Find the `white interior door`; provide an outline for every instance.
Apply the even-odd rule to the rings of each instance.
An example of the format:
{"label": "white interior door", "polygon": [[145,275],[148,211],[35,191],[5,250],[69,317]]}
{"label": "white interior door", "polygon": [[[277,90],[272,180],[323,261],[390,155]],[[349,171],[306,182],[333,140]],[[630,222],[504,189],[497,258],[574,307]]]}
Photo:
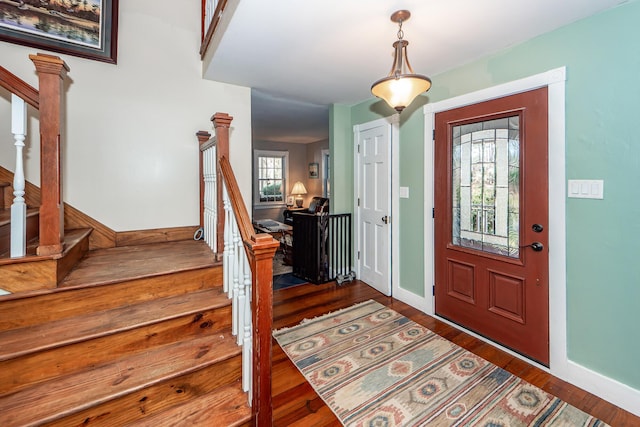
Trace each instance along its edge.
{"label": "white interior door", "polygon": [[366,124],[355,126],[356,152],[356,221],[357,231],[356,235],[358,252],[357,262],[360,279],[386,295],[391,295],[391,159],[391,124],[385,121],[377,121]]}

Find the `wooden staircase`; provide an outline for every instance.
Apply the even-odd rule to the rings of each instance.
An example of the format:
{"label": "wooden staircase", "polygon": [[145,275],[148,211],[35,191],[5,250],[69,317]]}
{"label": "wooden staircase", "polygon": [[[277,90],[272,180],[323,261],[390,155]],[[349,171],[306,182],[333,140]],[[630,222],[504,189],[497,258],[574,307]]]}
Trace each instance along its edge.
{"label": "wooden staircase", "polygon": [[[229,299],[221,291],[222,269],[209,248],[201,241],[172,242],[91,250],[54,288],[18,292],[0,297],[0,426],[100,426],[251,425],[251,412],[246,394],[241,391],[241,350],[230,333],[231,310]],[[69,230],[68,236],[80,233]]]}
{"label": "wooden staircase", "polygon": [[[272,322],[272,262],[278,243],[269,235],[256,235],[228,158],[230,115],[218,112],[211,118],[217,135],[213,139],[205,130],[197,133],[200,149],[200,224],[196,226],[117,233],[62,201],[61,147],[65,81],[70,68],[58,56],[30,55],[40,82],[37,90],[0,65],[0,86],[10,91],[12,100],[12,128],[16,149],[16,165],[13,172],[0,167],[0,182],[14,182],[18,229],[28,228],[29,240],[14,230],[12,238],[19,249],[10,257],[8,208],[12,184],[0,185],[0,289],[11,293],[0,292],[0,426],[120,426],[133,425],[166,426],[182,425],[221,426],[246,425],[267,426],[272,424],[271,368]],[[25,180],[22,146],[26,136],[27,104],[38,111],[40,126],[40,189]],[[223,176],[213,185],[204,181],[204,151],[211,152],[216,146],[213,165]],[[216,216],[204,223],[204,195],[214,200]],[[207,243],[190,240],[196,229],[211,226],[204,239],[215,237]],[[229,292],[222,293],[222,266],[217,263],[212,247],[220,258],[225,252],[225,285]],[[39,207],[30,213],[32,227],[22,213],[30,207]],[[231,322],[240,337],[231,337]],[[250,389],[250,396],[240,391]]]}

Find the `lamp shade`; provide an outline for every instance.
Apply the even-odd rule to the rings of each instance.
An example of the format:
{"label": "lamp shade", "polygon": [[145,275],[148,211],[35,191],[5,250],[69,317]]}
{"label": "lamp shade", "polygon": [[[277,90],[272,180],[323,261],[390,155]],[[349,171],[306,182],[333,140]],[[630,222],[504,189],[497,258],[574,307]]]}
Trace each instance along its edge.
{"label": "lamp shade", "polygon": [[427,78],[423,76],[414,74],[407,74],[396,76],[390,76],[376,82],[372,88],[372,94],[386,101],[390,106],[400,112],[407,106],[420,94],[428,90],[431,86],[431,81]]}
{"label": "lamp shade", "polygon": [[303,203],[303,199],[301,195],[303,194],[307,194],[306,188],[304,186],[302,182],[298,181],[294,184],[291,193],[297,196],[295,200],[296,202],[296,207],[301,208]]}
{"label": "lamp shade", "polygon": [[394,51],[394,61],[390,72],[387,77],[378,80],[372,85],[371,90],[373,95],[386,101],[391,107],[400,112],[406,107],[420,94],[430,89],[432,81],[427,77],[419,74],[415,74],[408,60],[407,51],[408,41],[403,39],[402,22],[410,17],[409,11],[396,11],[391,17],[391,21],[399,23],[400,27],[398,34],[398,40],[393,43]]}
{"label": "lamp shade", "polygon": [[294,185],[291,191],[292,194],[296,195],[307,194],[307,190],[306,189],[301,181],[297,181]]}

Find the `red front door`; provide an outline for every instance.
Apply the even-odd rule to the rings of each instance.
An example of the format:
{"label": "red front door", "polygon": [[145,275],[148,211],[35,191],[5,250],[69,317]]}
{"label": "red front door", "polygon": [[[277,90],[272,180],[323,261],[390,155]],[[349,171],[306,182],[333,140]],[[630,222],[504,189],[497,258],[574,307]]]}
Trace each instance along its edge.
{"label": "red front door", "polygon": [[548,281],[548,224],[547,91],[546,87],[436,114],[435,151],[435,306],[437,314],[491,339],[545,365],[549,363]]}

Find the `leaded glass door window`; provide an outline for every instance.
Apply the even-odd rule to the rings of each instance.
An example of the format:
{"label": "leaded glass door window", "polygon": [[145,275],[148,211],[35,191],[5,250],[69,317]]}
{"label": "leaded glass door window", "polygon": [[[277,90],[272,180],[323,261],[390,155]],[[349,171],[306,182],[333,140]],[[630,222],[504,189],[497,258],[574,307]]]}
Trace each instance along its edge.
{"label": "leaded glass door window", "polygon": [[519,116],[515,116],[455,126],[452,129],[452,214],[453,218],[452,243],[460,246],[511,257],[519,257],[519,196],[520,192],[519,173]]}

